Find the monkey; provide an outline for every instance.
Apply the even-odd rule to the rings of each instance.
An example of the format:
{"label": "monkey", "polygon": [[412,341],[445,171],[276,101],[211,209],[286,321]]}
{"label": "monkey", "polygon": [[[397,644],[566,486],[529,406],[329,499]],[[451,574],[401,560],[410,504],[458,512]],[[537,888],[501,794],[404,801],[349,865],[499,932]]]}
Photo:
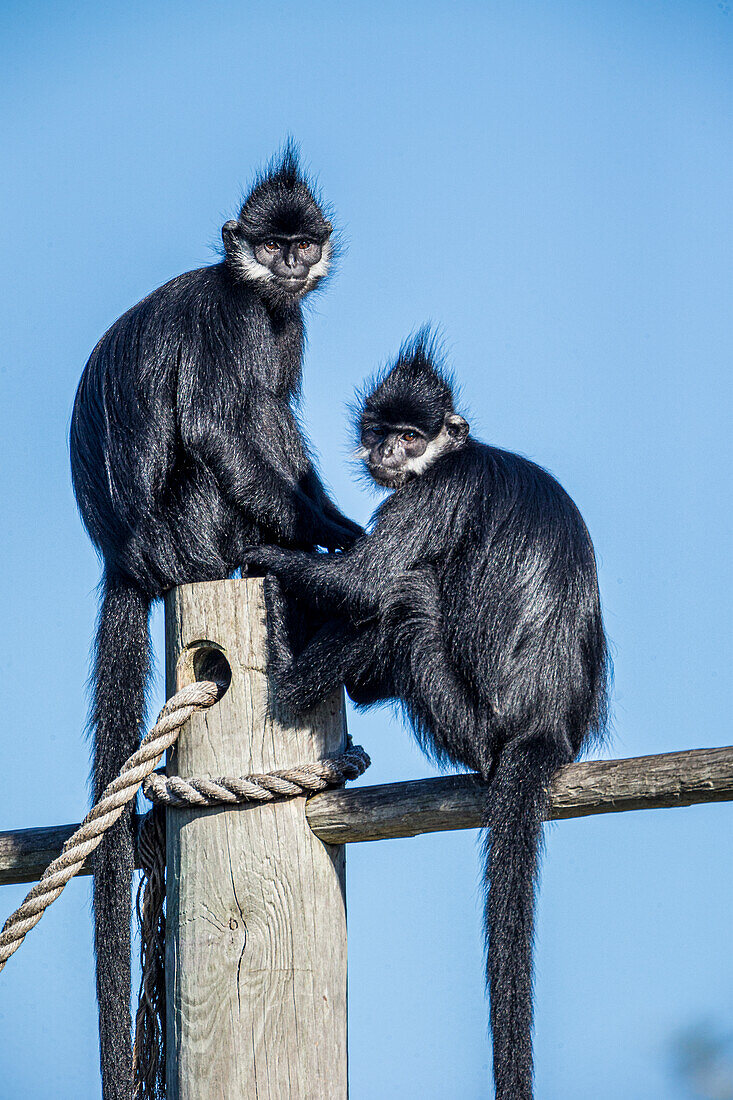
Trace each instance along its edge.
{"label": "monkey", "polygon": [[[473,439],[467,420],[456,412],[453,386],[435,338],[426,327],[403,345],[396,359],[363,394],[357,412],[359,454],[372,480],[392,493],[377,510],[368,532],[344,553],[317,554],[264,545],[245,553],[247,562],[269,572],[265,581],[269,620],[268,665],[277,706],[306,710],[343,682],[358,706],[392,699],[401,704],[423,749],[439,763],[464,766],[481,774],[487,785],[484,815],[485,930],[496,1100],[531,1100],[533,1093],[532,990],[535,890],[550,781],[556,772],[606,731],[610,666],[601,610],[594,549],[578,509],[559,483],[541,467],[521,456]],[[331,617],[299,652],[294,649],[285,614],[293,594]]]}
{"label": "monkey", "polygon": [[[101,603],[94,650],[91,719],[93,743],[92,789],[95,800],[139,743],[150,663],[149,614],[151,603],[176,584],[226,578],[244,566],[243,548],[263,541],[293,548],[348,548],[362,532],[328,497],[313,464],[293,408],[300,392],[304,331],[301,301],[325,279],[335,253],[331,221],[302,169],[292,140],[256,179],[237,216],[222,227],[223,257],[218,263],[183,274],[156,290],[120,317],[97,343],[84,369],[75,399],[70,432],[72,482],[81,518],[102,560]],[[131,873],[134,865],[131,810],[106,836],[95,862],[94,905],[103,1100],[130,1100],[132,1093],[130,995]]]}

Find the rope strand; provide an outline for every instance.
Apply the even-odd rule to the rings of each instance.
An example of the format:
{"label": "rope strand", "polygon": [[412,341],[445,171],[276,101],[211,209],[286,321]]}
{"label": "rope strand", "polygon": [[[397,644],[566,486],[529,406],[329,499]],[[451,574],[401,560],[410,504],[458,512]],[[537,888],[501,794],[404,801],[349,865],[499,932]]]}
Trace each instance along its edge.
{"label": "rope strand", "polygon": [[105,832],[118,820],[127,804],[134,799],[142,783],[158,765],[164,753],[177,739],[180,729],[194,712],[211,707],[222,695],[221,685],[207,680],[184,687],[165,704],[155,725],[143,739],[138,750],[125,762],[119,774],[105,789],[101,797],[88,813],[79,827],[65,843],[61,853],[46,869],[40,879],[29,892],[21,905],[6,921],[0,934],[0,972],[14,952],[19,948],[28,932],[38,923],[48,907],[61,893],[66,885],[81,869],[86,859],[99,845]]}

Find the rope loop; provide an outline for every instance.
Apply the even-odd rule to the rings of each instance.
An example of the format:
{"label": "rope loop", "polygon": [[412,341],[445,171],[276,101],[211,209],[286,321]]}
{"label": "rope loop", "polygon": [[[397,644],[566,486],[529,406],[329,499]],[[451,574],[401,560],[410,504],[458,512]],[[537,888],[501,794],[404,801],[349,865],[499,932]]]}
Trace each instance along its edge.
{"label": "rope loop", "polygon": [[265,802],[311,794],[362,775],[371,762],[364,749],[348,741],[346,751],[340,755],[264,775],[214,779],[186,779],[153,775],[164,753],[176,742],[181,728],[196,711],[208,709],[222,697],[227,685],[216,681],[198,681],[181,689],[166,702],[155,724],[142,740],[138,749],[123,765],[118,776],[108,784],[99,800],[90,810],[78,828],[65,843],[59,856],[51,862],[18,909],[7,919],[0,934],[0,971],[65,886],[82,868],[85,861],[99,845],[105,832],[115,823],[143,785],[146,796],[157,803],[172,807],[179,806],[204,807],[249,802]]}
{"label": "rope loop", "polygon": [[241,777],[203,778],[186,778],[178,776],[166,776],[157,772],[148,776],[143,784],[143,794],[153,803],[173,808],[195,807],[200,808],[256,802],[261,803],[312,794],[357,778],[371,765],[369,757],[363,747],[349,744],[343,753],[314,762],[264,774],[253,774]]}

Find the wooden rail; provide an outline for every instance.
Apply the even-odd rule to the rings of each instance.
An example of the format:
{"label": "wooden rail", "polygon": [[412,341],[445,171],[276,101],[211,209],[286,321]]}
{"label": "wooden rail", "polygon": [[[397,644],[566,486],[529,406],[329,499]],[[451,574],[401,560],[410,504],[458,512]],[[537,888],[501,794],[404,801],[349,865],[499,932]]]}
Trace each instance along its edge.
{"label": "wooden rail", "polygon": [[[602,813],[689,806],[695,804],[733,800],[733,747],[699,749],[626,759],[577,763],[561,769],[551,787],[551,819],[562,819]],[[310,827],[321,840],[334,844],[412,836],[426,832],[480,827],[485,785],[474,775],[458,775],[442,778],[352,788],[321,793],[307,800],[306,815]],[[0,832],[0,884],[23,883],[36,880],[77,826],[64,825]]]}
{"label": "wooden rail", "polygon": [[[619,760],[584,762],[566,766],[558,772],[551,786],[549,819],[553,820],[622,811],[687,806],[698,803],[733,800],[733,747],[685,751]],[[339,843],[406,837],[428,832],[480,827],[487,786],[475,775],[459,775],[442,778],[324,792],[307,800],[306,814],[310,827],[324,842]]]}

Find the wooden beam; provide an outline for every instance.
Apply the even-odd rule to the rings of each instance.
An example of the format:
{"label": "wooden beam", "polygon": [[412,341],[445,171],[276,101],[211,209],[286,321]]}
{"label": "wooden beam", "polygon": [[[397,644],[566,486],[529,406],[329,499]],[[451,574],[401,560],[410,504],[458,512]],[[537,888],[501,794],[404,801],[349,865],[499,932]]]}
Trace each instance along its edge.
{"label": "wooden beam", "polygon": [[[653,756],[572,764],[560,771],[551,788],[551,820],[602,813],[689,806],[702,803],[733,800],[733,747],[681,751]],[[352,788],[315,795],[306,803],[307,820],[317,836],[334,843],[405,837],[425,832],[479,827],[484,786],[475,775],[459,775],[442,778]],[[77,828],[76,824],[0,832],[0,885],[36,881],[49,862],[58,854],[65,840]]]}
{"label": "wooden beam", "polygon": [[[0,885],[32,882],[38,880],[48,864],[59,855],[64,843],[79,826],[79,823],[66,825],[50,826],[0,832]],[[79,874],[92,874],[90,863],[88,860]]]}
{"label": "wooden beam", "polygon": [[[733,800],[733,747],[686,751],[618,760],[583,762],[566,766],[559,771],[551,784],[549,818],[554,820],[603,813],[688,806],[692,804]],[[443,778],[325,792],[309,799],[306,810],[308,821],[317,836],[331,844],[403,837],[436,831],[480,827],[487,786],[476,775],[460,775]]]}

